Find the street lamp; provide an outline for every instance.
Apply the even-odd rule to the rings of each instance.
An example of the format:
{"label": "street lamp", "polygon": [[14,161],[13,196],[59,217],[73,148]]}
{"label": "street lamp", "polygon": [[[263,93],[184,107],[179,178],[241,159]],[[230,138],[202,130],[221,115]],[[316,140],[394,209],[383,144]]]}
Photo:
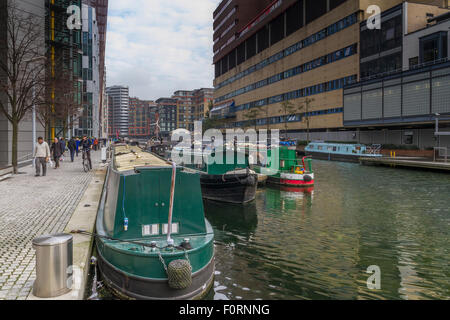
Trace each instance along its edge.
{"label": "street lamp", "polygon": [[[36,136],[36,100],[36,91],[35,84],[33,85],[32,94],[33,103],[32,112],[32,156],[34,153],[34,146],[36,142],[37,137]],[[36,62],[41,60],[43,61],[47,60],[45,56],[40,56],[29,60],[24,61],[27,63],[31,63]],[[35,78],[34,69],[32,79],[34,80]],[[35,164],[33,160],[33,162],[33,167]]]}

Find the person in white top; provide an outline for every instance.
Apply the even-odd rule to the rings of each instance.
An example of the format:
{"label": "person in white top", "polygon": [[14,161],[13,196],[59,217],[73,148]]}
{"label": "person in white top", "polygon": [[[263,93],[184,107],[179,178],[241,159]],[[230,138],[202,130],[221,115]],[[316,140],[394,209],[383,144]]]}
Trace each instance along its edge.
{"label": "person in white top", "polygon": [[42,165],[43,176],[46,176],[47,170],[47,162],[49,161],[50,157],[50,149],[48,144],[44,141],[42,137],[39,137],[37,142],[35,146],[34,155],[35,159],[36,175],[34,176],[39,177],[40,175],[40,171]]}

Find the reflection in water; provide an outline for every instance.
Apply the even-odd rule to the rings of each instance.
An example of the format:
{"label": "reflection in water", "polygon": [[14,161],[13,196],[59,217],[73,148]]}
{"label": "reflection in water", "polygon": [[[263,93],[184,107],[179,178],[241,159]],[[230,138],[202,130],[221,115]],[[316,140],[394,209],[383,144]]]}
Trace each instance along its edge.
{"label": "reflection in water", "polygon": [[[372,167],[364,167],[354,164],[316,161],[316,187],[306,193],[267,187],[259,190],[254,204],[244,208],[212,203],[205,204],[207,216],[216,230],[216,283],[209,299],[440,299],[450,298],[450,285],[448,280],[450,275],[448,241],[450,233],[450,176],[445,174]],[[374,264],[381,268],[381,290],[368,290],[366,268]]]}
{"label": "reflection in water", "polygon": [[[450,299],[450,254],[449,250],[450,228],[450,175],[437,173],[362,166],[346,163],[316,161],[314,165],[316,173],[316,184],[314,189],[305,192],[289,189],[262,188],[258,190],[255,202],[242,206],[205,202],[206,215],[215,229],[216,257],[216,270],[215,286],[207,299],[446,299]],[[375,264],[381,268],[381,290],[368,290],[366,268]],[[108,299],[113,297],[102,289],[101,298]]]}

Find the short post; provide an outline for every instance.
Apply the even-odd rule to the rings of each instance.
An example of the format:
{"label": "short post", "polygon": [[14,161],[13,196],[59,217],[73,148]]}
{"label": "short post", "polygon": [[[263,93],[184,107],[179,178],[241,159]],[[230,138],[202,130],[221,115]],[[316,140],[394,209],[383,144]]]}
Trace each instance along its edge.
{"label": "short post", "polygon": [[48,235],[39,237],[33,240],[33,247],[36,251],[36,280],[33,287],[33,295],[39,298],[52,298],[60,296],[70,292],[72,288],[73,262],[73,237],[68,234],[57,234],[55,235]]}

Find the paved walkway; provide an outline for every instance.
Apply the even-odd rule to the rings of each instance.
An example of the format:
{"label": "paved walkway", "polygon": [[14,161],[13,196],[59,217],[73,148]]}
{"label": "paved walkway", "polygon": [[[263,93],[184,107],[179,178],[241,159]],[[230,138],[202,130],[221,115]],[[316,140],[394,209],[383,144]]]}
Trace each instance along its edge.
{"label": "paved walkway", "polygon": [[[34,238],[40,235],[58,233],[64,230],[86,189],[94,176],[93,172],[83,173],[80,155],[73,163],[65,161],[61,163],[61,168],[57,170],[48,167],[47,177],[34,177],[34,169],[30,166],[19,170],[24,173],[16,176],[11,179],[0,182],[0,300],[10,300],[15,299],[24,300],[32,290],[33,283],[35,279],[35,253],[31,243]],[[99,166],[100,151],[92,153],[94,169]]]}

